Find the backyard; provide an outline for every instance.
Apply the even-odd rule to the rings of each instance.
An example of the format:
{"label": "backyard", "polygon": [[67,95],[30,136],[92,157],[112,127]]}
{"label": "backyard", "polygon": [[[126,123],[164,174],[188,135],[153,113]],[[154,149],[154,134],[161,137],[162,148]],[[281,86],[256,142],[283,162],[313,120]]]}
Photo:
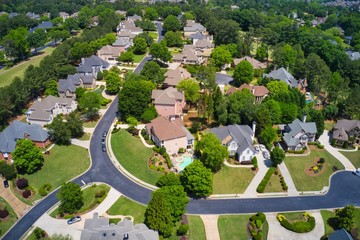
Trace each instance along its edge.
{"label": "backyard", "polygon": [[340,151],[340,153],[344,155],[344,156],[350,160],[355,167],[356,168],[360,168],[360,150],[352,152],[350,152]]}
{"label": "backyard", "polygon": [[120,164],[130,173],[136,177],[146,182],[155,185],[156,181],[163,175],[155,171],[150,170],[148,167],[148,160],[151,154],[152,150],[151,148],[147,148],[144,146],[139,138],[133,136],[125,130],[121,130],[113,135],[112,133],[111,140],[111,146],[115,156]]}
{"label": "backyard", "polygon": [[52,53],[53,52],[55,48],[51,47],[48,47],[44,49],[44,53],[41,54],[33,57],[25,61],[21,62],[10,69],[4,69],[0,70],[0,87],[6,86],[6,85],[10,84],[15,77],[23,77],[24,73],[28,66],[32,65],[37,66],[39,66],[41,60]]}
{"label": "backyard", "polygon": [[[333,172],[333,167],[340,169],[344,169],[343,165],[327,151],[323,149],[312,149],[310,154],[306,156],[287,156],[284,161],[290,173],[296,187],[298,191],[317,191],[322,190],[324,186],[328,186],[330,177]],[[316,164],[316,159],[320,158],[324,158],[325,162],[323,168],[324,169],[317,174],[319,175],[314,174],[314,176],[309,176],[305,171],[315,164]]]}
{"label": "backyard", "polygon": [[220,238],[222,240],[231,240],[246,239],[250,239],[249,235],[247,233],[247,224],[251,215],[220,215],[218,219],[218,227]]}
{"label": "backyard", "polygon": [[33,174],[29,175],[25,175],[19,176],[28,179],[29,183],[36,190],[36,197],[32,199],[35,200],[41,198],[41,197],[38,191],[41,186],[48,183],[52,185],[51,191],[57,188],[63,183],[84,172],[88,168],[90,164],[90,160],[88,155],[88,151],[84,148],[77,146],[73,145],[65,146],[61,146],[55,145],[50,151],[50,155],[44,155],[45,161],[43,167],[37,172]]}
{"label": "backyard", "polygon": [[129,199],[123,196],[121,196],[110,208],[107,212],[110,215],[121,215],[130,216],[134,217],[134,220],[135,224],[139,223],[143,223],[145,219],[145,216],[146,206],[143,205]]}
{"label": "backyard", "polygon": [[0,198],[0,208],[1,210],[4,209],[8,210],[9,214],[5,219],[0,219],[0,237],[7,232],[8,229],[16,222],[17,218],[15,213],[8,203],[2,198]]}
{"label": "backyard", "polygon": [[244,192],[250,183],[254,176],[253,171],[249,168],[234,168],[223,166],[221,170],[214,175],[213,182],[213,194],[225,194],[236,193],[240,194]]}
{"label": "backyard", "polygon": [[204,225],[200,216],[187,215],[187,217],[189,225],[189,239],[192,240],[206,240],[205,230]]}

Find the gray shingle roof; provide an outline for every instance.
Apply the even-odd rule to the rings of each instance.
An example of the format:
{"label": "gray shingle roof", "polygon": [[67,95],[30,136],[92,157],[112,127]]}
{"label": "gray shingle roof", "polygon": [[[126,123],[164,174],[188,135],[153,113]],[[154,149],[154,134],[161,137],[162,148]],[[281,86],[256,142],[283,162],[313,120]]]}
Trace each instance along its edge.
{"label": "gray shingle roof", "polygon": [[296,87],[298,86],[298,82],[285,68],[281,67],[281,68],[272,71],[268,74],[263,74],[263,77],[271,78],[273,79],[280,80],[284,82],[290,86],[291,87]]}
{"label": "gray shingle roof", "polygon": [[192,39],[198,39],[199,40],[207,38],[205,36],[205,35],[199,32],[197,32],[195,33],[190,35],[189,38]]}
{"label": "gray shingle roof", "polygon": [[228,74],[216,73],[216,83],[219,85],[228,85],[232,80],[233,82],[233,77],[232,77],[229,75]]}
{"label": "gray shingle roof", "polygon": [[37,26],[29,30],[30,33],[34,32],[37,29],[49,29],[53,27],[53,25],[51,21],[45,21],[41,23]]}
{"label": "gray shingle roof", "polygon": [[184,28],[184,32],[199,32],[206,31],[206,28],[202,25],[199,23],[194,23],[190,26],[185,26]]}
{"label": "gray shingle roof", "polygon": [[91,57],[83,59],[83,63],[81,63],[77,69],[78,72],[81,73],[92,73],[93,71],[93,67],[95,68],[95,72],[98,72],[102,69],[100,68],[105,68],[109,67],[109,63],[103,60],[97,56],[96,55],[92,55]]}
{"label": "gray shingle roof", "polygon": [[346,54],[349,56],[350,60],[354,61],[360,59],[360,52],[346,51]]}
{"label": "gray shingle roof", "polygon": [[353,240],[352,236],[343,228],[341,229],[340,229],[328,235],[328,240]]}
{"label": "gray shingle roof", "polygon": [[130,39],[127,37],[120,37],[111,45],[119,47],[124,47],[130,45]]}
{"label": "gray shingle roof", "polygon": [[14,151],[16,146],[16,140],[24,138],[24,135],[27,134],[29,139],[33,141],[43,142],[47,140],[49,137],[48,133],[46,130],[42,129],[40,125],[34,124],[27,124],[16,120],[8,126],[4,131],[0,133],[0,152],[5,153],[10,153]]}
{"label": "gray shingle roof", "polygon": [[285,142],[287,146],[297,146],[300,142],[299,138],[295,138],[296,135],[302,131],[303,131],[307,134],[316,134],[317,130],[315,122],[303,122],[298,119],[295,119],[292,123],[288,124],[285,128],[287,133],[284,133],[283,139]]}

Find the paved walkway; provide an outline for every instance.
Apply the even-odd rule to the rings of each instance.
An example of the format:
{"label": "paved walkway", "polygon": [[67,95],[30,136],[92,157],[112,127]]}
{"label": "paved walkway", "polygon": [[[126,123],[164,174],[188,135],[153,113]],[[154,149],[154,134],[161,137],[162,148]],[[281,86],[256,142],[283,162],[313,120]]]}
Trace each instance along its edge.
{"label": "paved walkway", "polygon": [[279,169],[282,175],[283,176],[287,186],[288,186],[288,192],[287,190],[288,196],[295,196],[299,195],[299,194],[292,179],[291,175],[288,170],[284,162],[279,165],[278,166]]}
{"label": "paved walkway", "polygon": [[355,168],[353,164],[343,155],[335,148],[330,145],[330,134],[326,129],[323,134],[320,136],[319,140],[322,145],[324,145],[324,148],[332,155],[342,163],[346,170],[355,170]]}
{"label": "paved walkway", "polygon": [[296,233],[288,230],[282,227],[279,222],[276,218],[276,213],[272,213],[266,214],[266,217],[269,224],[269,227],[268,240],[308,240],[321,239],[321,238],[324,234],[324,225],[323,220],[319,211],[315,211],[317,212],[309,212],[315,219],[316,224],[314,229],[310,232],[306,233]]}
{"label": "paved walkway", "polygon": [[225,160],[224,162],[224,166],[225,165],[232,168],[251,168],[254,166],[250,164],[251,165],[240,165],[242,164],[236,165],[228,163],[229,162]]}
{"label": "paved walkway", "polygon": [[145,128],[145,125],[143,128],[139,129],[139,127],[136,127],[140,130],[138,134],[138,135],[145,147],[149,148],[153,148],[154,146],[155,145],[151,145],[146,142],[141,133],[141,130]]}
{"label": "paved walkway", "polygon": [[75,145],[88,149],[90,145],[90,140],[84,141],[85,140],[74,139],[74,138],[70,140],[71,144]]}
{"label": "paved walkway", "polygon": [[[24,203],[15,196],[10,189],[10,186],[7,188],[6,189],[2,183],[0,185],[0,197],[4,199],[12,208],[15,212],[18,217],[21,217],[32,207]],[[4,179],[0,177],[1,183]],[[9,185],[13,183],[9,181]]]}
{"label": "paved walkway", "polygon": [[207,240],[220,240],[220,238],[217,224],[219,215],[200,215],[205,227],[206,239]]}

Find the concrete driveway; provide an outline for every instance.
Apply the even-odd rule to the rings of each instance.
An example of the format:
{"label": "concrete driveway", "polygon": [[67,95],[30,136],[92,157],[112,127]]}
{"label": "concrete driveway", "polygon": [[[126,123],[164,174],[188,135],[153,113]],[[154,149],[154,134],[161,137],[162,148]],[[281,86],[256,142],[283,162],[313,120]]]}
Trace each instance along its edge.
{"label": "concrete driveway", "polygon": [[[2,178],[0,178],[1,182],[0,187],[0,197],[1,197],[6,200],[6,202],[10,205],[17,215],[19,217],[23,216],[23,215],[32,207],[24,203],[15,196],[10,189],[10,186],[7,188],[4,187],[3,183],[2,183],[4,179]],[[13,184],[10,182],[9,180],[9,184]]]}

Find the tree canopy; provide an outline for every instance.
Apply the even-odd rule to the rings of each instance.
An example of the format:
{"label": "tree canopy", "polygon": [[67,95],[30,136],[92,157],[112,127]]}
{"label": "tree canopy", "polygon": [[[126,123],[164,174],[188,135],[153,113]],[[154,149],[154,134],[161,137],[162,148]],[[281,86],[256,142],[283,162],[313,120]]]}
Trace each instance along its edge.
{"label": "tree canopy", "polygon": [[164,73],[160,66],[157,62],[153,61],[149,61],[145,63],[143,68],[140,73],[140,75],[144,76],[146,79],[150,80],[156,84],[162,84],[164,81]]}
{"label": "tree canopy", "polygon": [[199,94],[200,88],[199,84],[196,80],[192,79],[183,79],[178,83],[177,88],[180,91],[184,91],[185,93],[185,99],[190,102],[194,104],[196,103],[200,96],[200,92]]}
{"label": "tree canopy", "polygon": [[234,76],[233,76],[236,83],[239,86],[245,83],[249,84],[253,79],[254,75],[254,71],[252,66],[250,62],[246,61],[241,61],[235,68],[234,72]]}
{"label": "tree canopy", "polygon": [[24,138],[17,141],[15,150],[12,154],[14,161],[15,166],[19,173],[26,174],[31,174],[37,171],[42,167],[44,160],[44,159],[40,150],[38,147],[36,147],[32,141]]}
{"label": "tree canopy", "polygon": [[83,194],[79,185],[73,182],[68,182],[70,183],[64,183],[61,187],[57,195],[58,198],[60,202],[59,211],[61,213],[67,213],[71,214],[75,213],[84,205]]}

